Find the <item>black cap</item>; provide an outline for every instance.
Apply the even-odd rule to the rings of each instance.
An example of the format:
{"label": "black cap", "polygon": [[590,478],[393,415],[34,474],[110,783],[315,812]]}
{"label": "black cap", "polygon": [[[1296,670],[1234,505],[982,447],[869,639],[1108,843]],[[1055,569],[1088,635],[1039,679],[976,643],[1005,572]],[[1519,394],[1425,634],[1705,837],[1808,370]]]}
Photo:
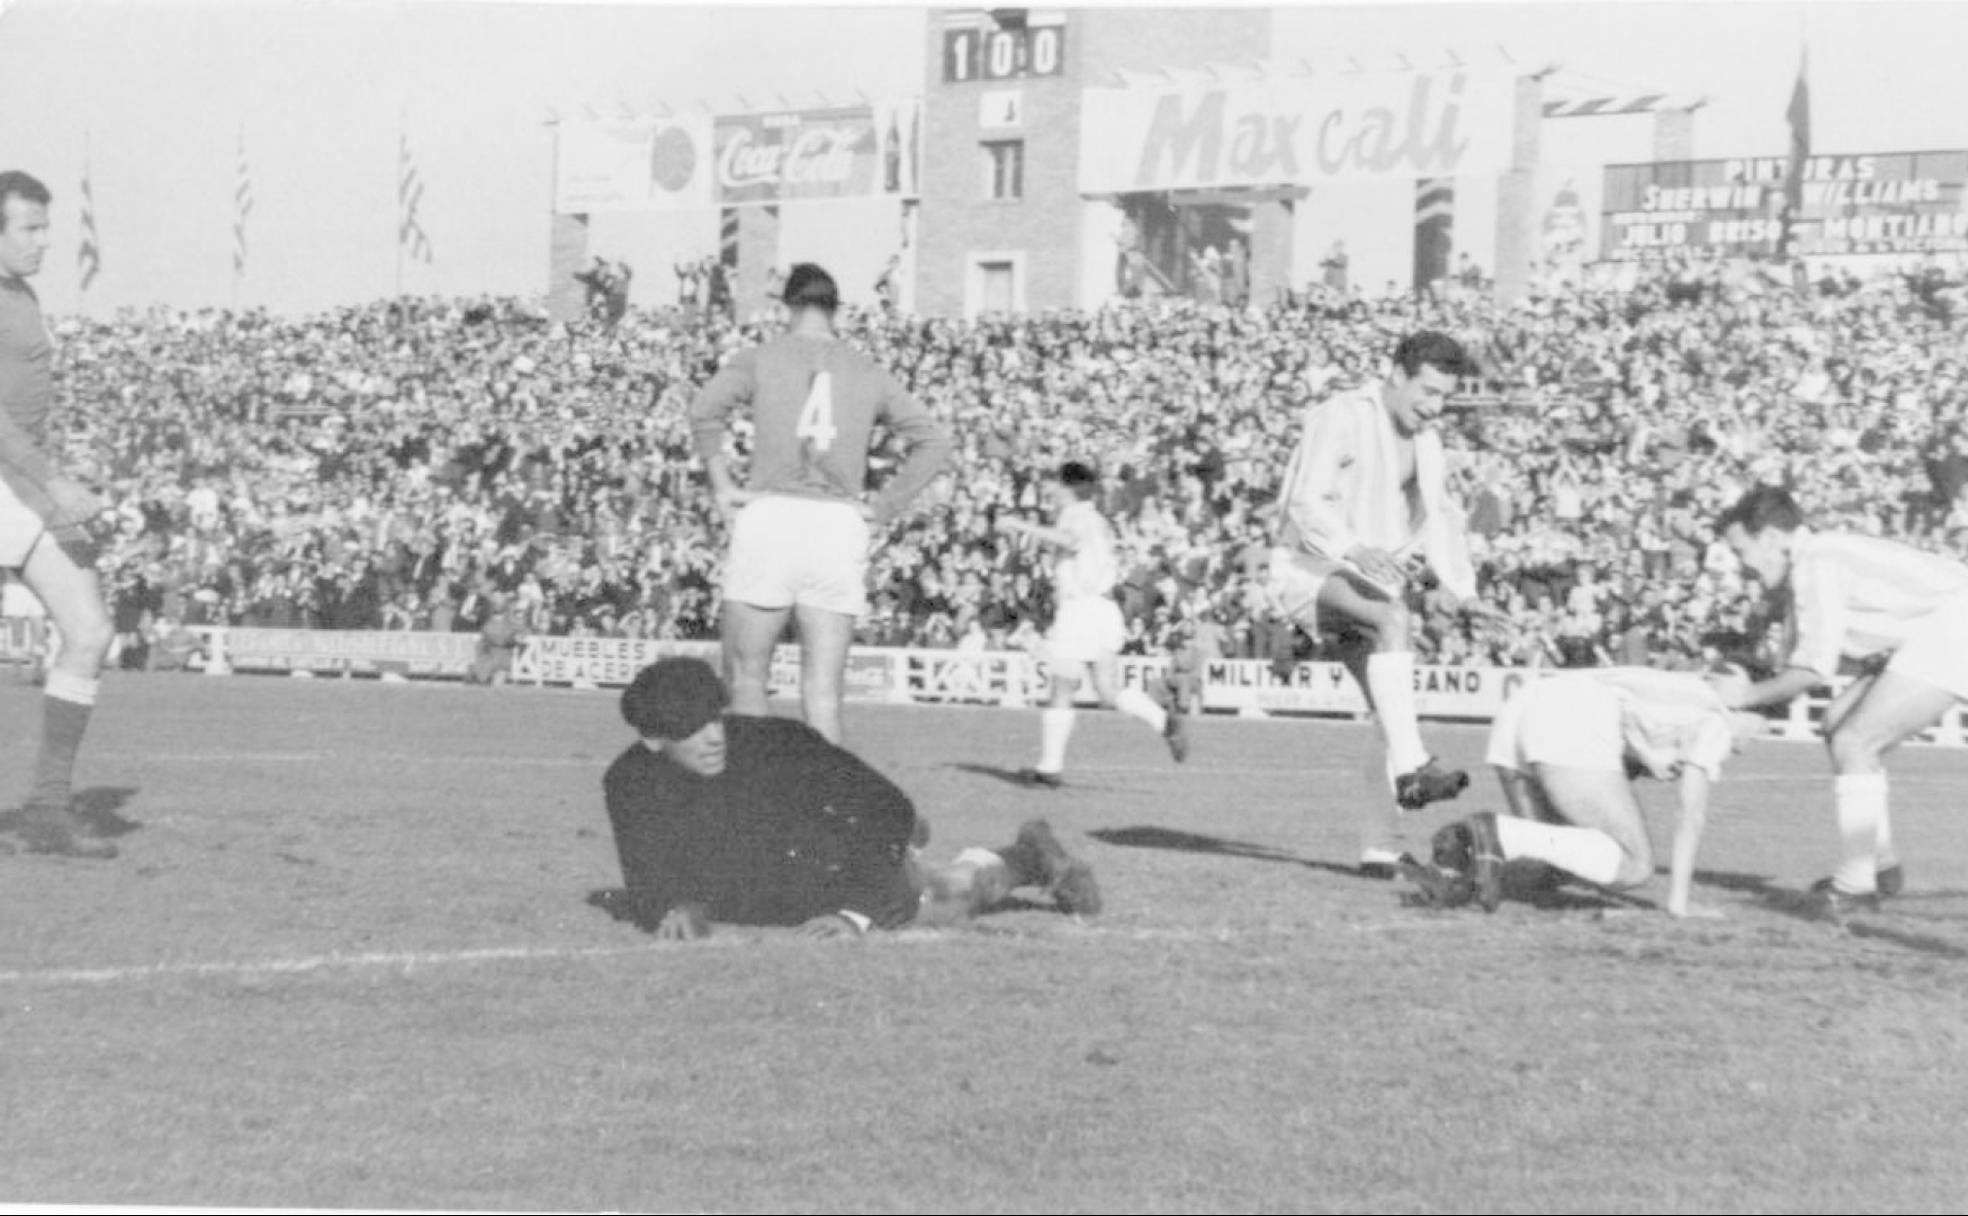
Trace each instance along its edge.
{"label": "black cap", "polygon": [[728,703],[728,695],[719,674],[702,659],[672,655],[642,669],[621,697],[621,710],[624,720],[645,738],[676,740],[686,739],[720,716]]}

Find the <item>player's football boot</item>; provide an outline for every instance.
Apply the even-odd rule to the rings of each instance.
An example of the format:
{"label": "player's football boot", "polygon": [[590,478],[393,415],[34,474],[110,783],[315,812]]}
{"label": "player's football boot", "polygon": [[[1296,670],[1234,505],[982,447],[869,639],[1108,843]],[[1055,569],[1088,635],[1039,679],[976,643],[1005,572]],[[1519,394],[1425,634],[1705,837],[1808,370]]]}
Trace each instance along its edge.
{"label": "player's football boot", "polygon": [[1876,871],[1876,892],[1883,898],[1898,896],[1903,891],[1905,880],[1903,868],[1897,861]]}
{"label": "player's football boot", "polygon": [[1045,819],[1034,819],[1021,826],[1016,847],[1025,850],[1038,861],[1041,883],[1063,912],[1075,915],[1094,915],[1100,911],[1102,903],[1098,885],[1090,866],[1070,853],[1059,843]]}
{"label": "player's football boot", "polygon": [[1397,863],[1398,874],[1418,887],[1418,902],[1423,906],[1444,909],[1453,909],[1468,903],[1475,895],[1474,883],[1466,875],[1431,864],[1423,863],[1404,852]]}
{"label": "player's football boot", "polygon": [[1033,769],[1024,769],[1019,772],[1019,780],[1026,785],[1041,788],[1056,790],[1063,786],[1063,779],[1060,773],[1048,773]]}
{"label": "player's football boot", "polygon": [[1814,917],[1835,924],[1842,924],[1849,915],[1856,913],[1875,913],[1881,911],[1881,898],[1878,892],[1849,892],[1839,889],[1832,879],[1826,878],[1814,884],[1809,893],[1807,906]]}
{"label": "player's football boot", "polygon": [[1466,789],[1470,781],[1466,771],[1443,768],[1437,759],[1430,757],[1420,768],[1397,777],[1395,784],[1396,801],[1402,810],[1417,811],[1434,802],[1455,799]]}
{"label": "player's football boot", "polygon": [[1504,859],[1498,833],[1497,814],[1491,811],[1483,811],[1467,819],[1471,840],[1472,864],[1470,874],[1474,882],[1476,898],[1486,913],[1495,913],[1501,901]]}
{"label": "player's football boot", "polygon": [[117,848],[67,807],[29,805],[20,814],[19,835],[29,852],[83,859],[108,860],[118,856]]}
{"label": "player's football boot", "polygon": [[1487,912],[1494,912],[1501,902],[1503,857],[1497,837],[1495,812],[1482,812],[1475,816],[1444,826],[1433,836],[1432,857],[1436,869],[1455,876],[1467,885],[1469,893],[1461,902],[1475,897]]}

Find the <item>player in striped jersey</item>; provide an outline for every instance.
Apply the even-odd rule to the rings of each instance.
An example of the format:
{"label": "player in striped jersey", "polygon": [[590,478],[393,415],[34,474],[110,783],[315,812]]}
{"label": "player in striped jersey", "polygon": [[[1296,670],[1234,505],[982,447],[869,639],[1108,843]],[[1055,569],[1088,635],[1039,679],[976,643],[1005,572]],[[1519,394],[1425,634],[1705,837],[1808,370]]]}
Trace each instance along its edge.
{"label": "player in striped jersey", "polygon": [[[1510,815],[1482,812],[1442,829],[1435,839],[1435,869],[1404,861],[1403,869],[1434,902],[1452,906],[1472,894],[1492,913],[1501,899],[1503,863],[1531,858],[1603,887],[1626,890],[1644,884],[1654,873],[1654,857],[1642,812],[1629,778],[1648,777],[1677,783],[1680,811],[1671,849],[1667,911],[1677,917],[1719,915],[1689,903],[1693,864],[1705,822],[1711,784],[1742,741],[1767,731],[1768,721],[1754,714],[1731,714],[1720,691],[1699,673],[1671,673],[1642,668],[1611,668],[1570,672],[1530,683],[1513,694],[1492,726],[1487,758],[1501,780]],[[1732,678],[1740,688],[1748,683],[1739,671]]]}
{"label": "player in striped jersey", "polygon": [[1953,704],[1968,697],[1968,564],[1888,540],[1809,529],[1796,502],[1782,488],[1762,486],[1749,491],[1717,521],[1721,537],[1770,593],[1788,592],[1785,667],[1774,676],[1732,694],[1733,704],[1750,708],[1778,705],[1835,680],[1841,657],[1859,662],[1862,674],[1833,699],[1822,724],[1833,768],[1836,815],[1843,851],[1839,868],[1815,887],[1825,914],[1835,919],[1853,908],[1877,908],[1879,897],[1898,893],[1904,874],[1892,846],[1884,754],[1938,721]]}
{"label": "player in striped jersey", "polygon": [[[771,655],[790,618],[796,622],[802,650],[802,700],[807,722],[831,743],[842,742],[841,705],[845,667],[855,621],[867,608],[866,575],[872,528],[885,528],[944,466],[952,449],[950,434],[895,379],[837,336],[833,322],[840,303],[836,283],[821,266],[801,262],[788,274],[782,298],[791,311],[790,332],[732,357],[702,390],[688,411],[695,447],[704,461],[717,507],[732,529],[724,576],[721,633],[734,713],[766,715]],[[877,423],[899,436],[907,454],[881,492],[866,498],[867,456]],[[729,414],[749,404],[755,435],[747,486],[740,487],[732,476],[723,445]]]}
{"label": "player in striped jersey", "polygon": [[1113,593],[1120,576],[1114,531],[1093,501],[1100,485],[1097,473],[1085,463],[1067,462],[1048,483],[1047,492],[1056,516],[1052,527],[1009,516],[998,520],[999,529],[1011,535],[1029,537],[1058,551],[1054,567],[1056,612],[1047,640],[1051,675],[1051,701],[1041,714],[1041,744],[1038,764],[1024,774],[1030,783],[1055,788],[1061,784],[1067,746],[1076,723],[1074,702],[1084,671],[1090,673],[1100,702],[1140,721],[1162,735],[1177,763],[1187,759],[1188,743],[1183,716],[1158,704],[1141,689],[1118,687],[1118,660],[1125,636],[1124,620]]}
{"label": "player in striped jersey", "polygon": [[[1398,808],[1412,810],[1459,795],[1469,780],[1463,771],[1444,768],[1430,756],[1419,734],[1414,689],[1409,567],[1425,562],[1466,611],[1491,615],[1478,601],[1460,510],[1447,495],[1444,447],[1434,425],[1461,377],[1475,372],[1475,363],[1453,337],[1424,330],[1402,339],[1393,353],[1390,375],[1308,406],[1304,432],[1281,486],[1279,527],[1266,590],[1275,607],[1311,635],[1329,634],[1342,645],[1342,660],[1368,698],[1385,746],[1387,780]],[[1400,853],[1398,816],[1385,805],[1367,808],[1361,823],[1361,873],[1391,879]]]}

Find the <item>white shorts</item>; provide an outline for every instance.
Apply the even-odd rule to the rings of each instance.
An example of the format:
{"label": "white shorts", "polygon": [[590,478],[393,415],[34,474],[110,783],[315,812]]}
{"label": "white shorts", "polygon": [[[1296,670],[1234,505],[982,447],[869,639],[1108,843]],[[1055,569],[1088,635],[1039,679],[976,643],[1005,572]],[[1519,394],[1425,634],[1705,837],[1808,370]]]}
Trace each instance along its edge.
{"label": "white shorts", "polygon": [[1085,596],[1062,601],[1058,606],[1054,622],[1047,636],[1050,659],[1056,664],[1094,663],[1116,658],[1126,640],[1125,624],[1120,607],[1113,599],[1102,596]]}
{"label": "white shorts", "polygon": [[1509,699],[1493,724],[1485,760],[1492,766],[1525,772],[1534,764],[1625,774],[1625,746],[1620,692],[1590,678],[1557,676],[1528,683]]}
{"label": "white shorts", "polygon": [[1915,624],[1887,664],[1887,670],[1947,691],[1959,699],[1968,700],[1968,595],[1957,595]]}
{"label": "white shorts", "polygon": [[25,564],[29,556],[46,531],[46,525],[40,516],[19,498],[4,480],[0,478],[0,568],[18,569]]}
{"label": "white shorts", "polygon": [[765,609],[783,609],[798,605],[858,617],[869,608],[866,587],[870,535],[867,521],[853,503],[775,495],[755,499],[741,509],[733,525],[722,590],[725,599]]}

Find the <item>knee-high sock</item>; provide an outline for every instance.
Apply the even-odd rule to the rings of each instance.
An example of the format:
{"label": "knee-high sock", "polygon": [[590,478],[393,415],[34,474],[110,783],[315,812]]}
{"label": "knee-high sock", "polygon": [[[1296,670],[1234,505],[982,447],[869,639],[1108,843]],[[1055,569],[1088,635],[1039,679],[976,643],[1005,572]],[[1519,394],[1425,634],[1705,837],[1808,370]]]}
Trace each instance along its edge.
{"label": "knee-high sock", "polygon": [[1883,869],[1899,863],[1893,846],[1889,807],[1881,806],[1876,833],[1875,856],[1876,868]]}
{"label": "knee-high sock", "polygon": [[73,774],[78,753],[90,720],[99,684],[97,679],[77,676],[56,668],[48,674],[43,697],[44,717],[42,738],[29,805],[67,809],[71,799]]}
{"label": "knee-high sock", "polygon": [[1498,839],[1506,859],[1529,858],[1545,862],[1595,884],[1608,885],[1617,880],[1623,851],[1612,837],[1599,830],[1574,826],[1546,824],[1500,814],[1497,819]]}
{"label": "knee-high sock", "polygon": [[1886,774],[1880,773],[1842,774],[1836,777],[1834,784],[1837,820],[1842,843],[1842,860],[1834,876],[1835,888],[1850,893],[1875,892],[1881,827],[1887,821],[1888,787]]}
{"label": "knee-high sock", "polygon": [[1159,735],[1167,728],[1167,712],[1142,690],[1135,688],[1126,688],[1117,693],[1114,703],[1115,709],[1146,724]]}
{"label": "knee-high sock", "polygon": [[1063,770],[1068,743],[1076,723],[1076,711],[1071,708],[1047,708],[1041,712],[1041,750],[1037,770],[1043,773],[1056,774]]}
{"label": "knee-high sock", "polygon": [[1409,650],[1372,653],[1366,663],[1366,678],[1380,732],[1386,749],[1390,779],[1421,767],[1429,757],[1419,734],[1414,686],[1414,656]]}

